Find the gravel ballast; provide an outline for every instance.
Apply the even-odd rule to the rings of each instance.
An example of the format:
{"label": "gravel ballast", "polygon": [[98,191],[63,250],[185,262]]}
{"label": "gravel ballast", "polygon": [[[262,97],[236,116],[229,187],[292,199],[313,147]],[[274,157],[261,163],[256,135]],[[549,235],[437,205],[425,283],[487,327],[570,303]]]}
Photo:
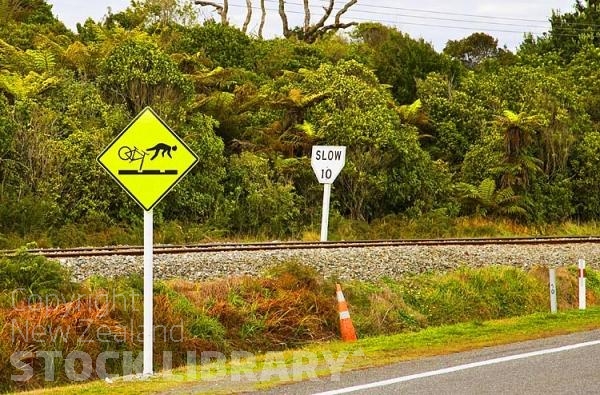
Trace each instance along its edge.
{"label": "gravel ballast", "polygon": [[[576,265],[578,259],[583,258],[590,267],[597,268],[600,261],[600,243],[581,244],[511,245],[398,246],[390,247],[340,248],[300,250],[236,251],[191,253],[181,254],[154,254],[154,276],[158,279],[183,278],[189,280],[202,280],[243,275],[259,275],[269,267],[281,262],[294,261],[314,267],[325,276],[336,276],[342,279],[374,280],[383,277],[398,277],[404,274],[415,274],[427,271],[444,271],[463,266],[478,267],[495,264],[509,265],[526,268],[536,265],[541,265],[550,267]],[[107,256],[64,258],[58,259],[63,265],[71,269],[74,280],[80,281],[94,275],[100,275],[110,277],[134,273],[143,273],[143,256]]]}

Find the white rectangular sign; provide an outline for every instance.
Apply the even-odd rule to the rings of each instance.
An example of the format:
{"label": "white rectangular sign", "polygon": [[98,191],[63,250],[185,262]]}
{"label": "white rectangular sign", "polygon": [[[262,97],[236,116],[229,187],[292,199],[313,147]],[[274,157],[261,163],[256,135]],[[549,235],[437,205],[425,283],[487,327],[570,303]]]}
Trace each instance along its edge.
{"label": "white rectangular sign", "polygon": [[314,172],[319,182],[323,184],[332,184],[339,174],[345,165],[346,147],[344,146],[313,146],[312,149],[311,164]]}

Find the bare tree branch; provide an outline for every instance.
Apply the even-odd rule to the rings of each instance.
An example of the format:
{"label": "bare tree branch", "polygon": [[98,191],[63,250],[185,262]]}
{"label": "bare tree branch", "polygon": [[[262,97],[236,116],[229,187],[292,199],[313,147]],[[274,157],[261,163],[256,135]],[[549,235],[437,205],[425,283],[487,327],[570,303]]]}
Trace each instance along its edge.
{"label": "bare tree branch", "polygon": [[242,32],[246,33],[247,31],[247,29],[252,17],[252,4],[251,0],[246,0],[247,10],[246,17],[244,23],[243,22]]}
{"label": "bare tree branch", "polygon": [[263,38],[263,34],[262,36],[264,25],[265,25],[266,15],[265,0],[261,0],[260,2],[261,8],[261,18],[258,32],[258,36],[261,40]]}
{"label": "bare tree branch", "polygon": [[[357,3],[358,0],[351,0],[338,11],[335,16],[335,24],[338,25],[340,24],[340,20],[341,16],[347,12],[351,6],[352,6]],[[355,22],[354,25],[356,24]],[[348,27],[350,26],[345,26]]]}
{"label": "bare tree branch", "polygon": [[291,33],[288,22],[287,16],[285,12],[285,0],[279,0],[279,14],[281,18],[282,22],[283,34],[285,38],[290,37]]}
{"label": "bare tree branch", "polygon": [[[282,21],[283,35],[287,38],[297,34],[304,42],[312,43],[327,32],[331,30],[343,29],[348,27],[357,25],[357,22],[341,23],[342,16],[347,13],[350,8],[358,2],[358,0],[348,0],[342,8],[335,14],[333,23],[326,25],[325,24],[332,15],[335,5],[336,0],[328,0],[327,6],[323,7],[324,13],[321,17],[315,24],[311,24],[311,13],[309,4],[310,0],[303,0],[304,12],[304,22],[300,32],[298,29],[290,30],[289,24],[285,8],[286,0],[278,0],[278,9],[280,17]],[[259,37],[262,37],[262,31],[264,24],[265,15],[264,0],[261,0],[261,8],[262,12],[261,23],[259,30]]]}
{"label": "bare tree branch", "polygon": [[[312,43],[318,38],[324,35],[328,31],[342,29],[352,26],[357,25],[357,22],[341,23],[340,19],[352,6],[356,4],[358,0],[349,0],[335,15],[333,24],[325,25],[326,21],[330,17],[334,7],[335,0],[329,0],[328,6],[324,8],[324,14],[317,23],[306,29],[306,20],[305,23],[304,35],[303,39],[305,42]],[[307,6],[308,1],[304,0],[305,8]]]}
{"label": "bare tree branch", "polygon": [[358,23],[356,22],[350,22],[348,23],[337,23],[329,25],[324,26],[317,32],[317,37],[321,36],[325,33],[330,30],[334,30],[345,29],[349,27],[358,25]]}
{"label": "bare tree branch", "polygon": [[194,4],[202,6],[210,6],[215,8],[219,12],[221,12],[223,10],[223,6],[214,2],[210,1],[195,0]]}
{"label": "bare tree branch", "polygon": [[211,1],[195,0],[194,4],[202,6],[209,6],[215,8],[215,9],[220,16],[221,18],[221,22],[224,26],[228,24],[227,18],[228,10],[228,0],[223,0],[223,5]]}
{"label": "bare tree branch", "polygon": [[303,31],[306,32],[309,30],[311,17],[309,4],[309,0],[303,0],[304,6],[304,11],[305,15],[304,22],[304,26]]}
{"label": "bare tree branch", "polygon": [[309,28],[306,32],[309,37],[313,34],[323,26],[333,10],[334,6],[335,0],[329,0],[329,5],[326,7],[324,7],[324,14],[318,22],[314,25]]}

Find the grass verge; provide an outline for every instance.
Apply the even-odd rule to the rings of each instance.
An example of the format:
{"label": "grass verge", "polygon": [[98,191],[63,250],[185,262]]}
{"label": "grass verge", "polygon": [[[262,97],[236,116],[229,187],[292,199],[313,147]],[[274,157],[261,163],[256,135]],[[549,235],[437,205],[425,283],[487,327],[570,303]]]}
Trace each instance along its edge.
{"label": "grass verge", "polygon": [[[313,269],[293,262],[274,266],[260,278],[241,277],[198,283],[180,280],[154,283],[154,367],[156,371],[195,365],[199,361],[210,369],[227,384],[229,371],[234,366],[247,366],[246,385],[272,381],[272,376],[283,382],[299,379],[297,371],[290,377],[276,372],[285,372],[287,361],[311,374],[331,374],[331,366],[343,367],[349,354],[340,354],[332,343],[325,343],[338,335],[338,316],[335,310],[334,280],[324,278]],[[141,372],[142,332],[141,279],[135,276],[115,279],[94,278],[64,290],[68,277],[56,264],[54,275],[48,276],[51,267],[37,261],[41,258],[24,254],[0,262],[0,321],[0,392],[62,386],[73,383]],[[469,322],[476,326],[490,320],[521,316],[548,310],[547,268],[534,267],[526,271],[517,268],[493,265],[482,268],[461,267],[451,272],[434,272],[394,279],[387,278],[370,282],[351,281],[343,284],[357,332],[364,338],[401,333],[413,333],[426,328]],[[559,309],[567,312],[576,306],[577,272],[575,268],[557,268]],[[600,298],[600,282],[598,272],[591,270],[587,272],[589,306],[595,306]],[[202,381],[207,374],[185,370],[187,377],[179,381]],[[217,360],[222,363],[228,359],[234,362],[219,369],[208,363]],[[386,361],[386,355],[375,355],[374,359]],[[298,350],[313,343],[322,346]],[[16,366],[24,366],[22,376]],[[46,361],[49,352],[56,356]]]}
{"label": "grass verge", "polygon": [[167,393],[179,394],[194,393],[220,394],[253,389],[263,389],[316,376],[327,376],[350,370],[360,369],[430,356],[440,355],[486,347],[554,336],[587,330],[600,329],[600,308],[592,308],[585,311],[572,310],[556,314],[538,313],[527,316],[481,322],[477,321],[430,328],[415,332],[365,338],[355,343],[332,342],[313,344],[300,350],[289,350],[199,365],[192,365],[157,375],[151,379],[126,381],[122,378],[115,379],[113,383],[97,381],[85,384],[33,391],[26,394],[62,394],[66,393],[89,394],[110,394],[117,393],[125,395]]}
{"label": "grass verge", "polygon": [[[450,216],[443,210],[435,210],[414,218],[409,218],[399,215],[391,215],[368,222],[346,219],[339,216],[332,216],[330,223],[330,240],[399,239],[463,237],[558,236],[587,236],[600,234],[600,222],[592,221],[583,223],[568,221],[550,224],[525,224],[507,219],[477,216],[459,217]],[[80,224],[69,224],[50,230],[32,231],[24,235],[13,232],[0,232],[0,249],[13,249],[29,243],[41,248],[143,244],[143,231],[139,225],[104,225],[82,223]],[[215,229],[210,225],[187,224],[173,221],[155,223],[154,241],[158,244],[176,244],[226,241],[243,242],[269,241],[275,238],[294,240],[317,241],[320,235],[318,225],[308,225],[301,231],[285,235],[277,235],[265,233],[233,233],[227,229]]]}

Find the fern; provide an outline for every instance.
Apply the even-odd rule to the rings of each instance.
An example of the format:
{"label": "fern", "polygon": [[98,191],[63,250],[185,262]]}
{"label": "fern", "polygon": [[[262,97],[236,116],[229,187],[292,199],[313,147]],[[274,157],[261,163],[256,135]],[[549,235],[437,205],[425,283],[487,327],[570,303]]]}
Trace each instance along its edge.
{"label": "fern", "polygon": [[485,179],[477,186],[466,183],[461,183],[457,184],[457,189],[464,204],[468,206],[474,206],[477,213],[485,215],[489,213],[493,215],[500,214],[507,214],[517,216],[522,216],[526,215],[526,210],[521,206],[522,202],[522,197],[515,194],[511,187],[497,190],[495,181],[490,178]]}
{"label": "fern", "polygon": [[410,105],[402,105],[397,107],[396,109],[402,121],[410,121],[416,119],[419,115],[422,108],[422,103],[420,99],[418,99]]}
{"label": "fern", "polygon": [[76,41],[70,45],[64,52],[64,56],[68,62],[75,66],[79,70],[85,70],[87,64],[90,58],[90,54],[87,46],[80,42],[81,41]]}
{"label": "fern", "polygon": [[301,131],[305,134],[310,137],[314,137],[317,136],[317,132],[315,129],[313,124],[305,120],[302,124],[298,124],[297,123],[296,128]]}
{"label": "fern", "polygon": [[55,55],[51,52],[47,50],[27,50],[26,53],[31,59],[36,71],[43,72],[51,72],[55,68],[56,64],[56,59]]}
{"label": "fern", "polygon": [[488,178],[482,181],[477,189],[478,191],[479,199],[483,205],[490,207],[495,205],[495,199],[496,185],[494,180]]}

